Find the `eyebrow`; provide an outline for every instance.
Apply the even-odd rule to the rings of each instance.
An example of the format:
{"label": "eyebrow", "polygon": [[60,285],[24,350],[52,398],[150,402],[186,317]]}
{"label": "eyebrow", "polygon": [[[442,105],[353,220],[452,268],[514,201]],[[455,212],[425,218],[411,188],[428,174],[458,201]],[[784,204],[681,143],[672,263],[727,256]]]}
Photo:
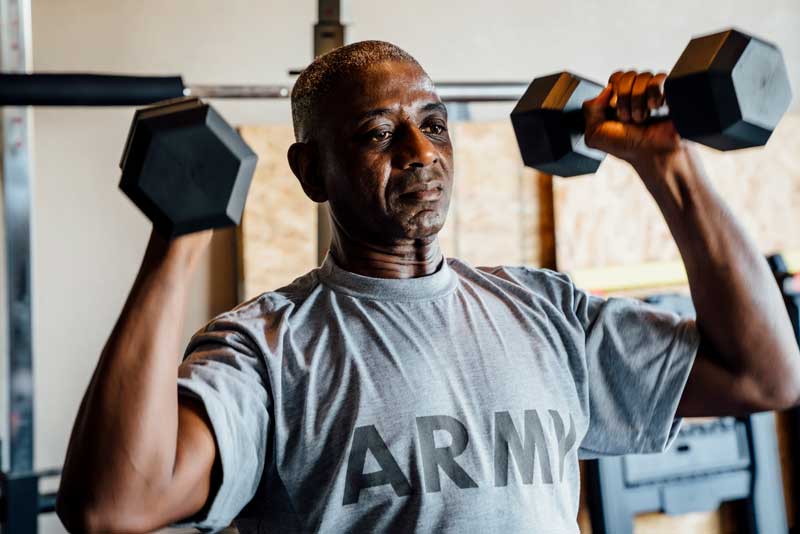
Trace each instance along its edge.
{"label": "eyebrow", "polygon": [[356,122],[361,122],[374,117],[386,115],[390,114],[391,110],[387,108],[380,108],[378,109],[371,110],[362,114],[357,117]]}
{"label": "eyebrow", "polygon": [[427,112],[438,111],[442,113],[447,117],[447,109],[445,105],[441,102],[432,102],[422,107],[422,112]]}
{"label": "eyebrow", "polygon": [[[359,123],[375,117],[391,114],[393,110],[386,108],[379,108],[377,109],[370,110],[360,115],[355,121]],[[447,108],[442,102],[430,102],[422,107],[421,112],[440,112],[447,116]]]}

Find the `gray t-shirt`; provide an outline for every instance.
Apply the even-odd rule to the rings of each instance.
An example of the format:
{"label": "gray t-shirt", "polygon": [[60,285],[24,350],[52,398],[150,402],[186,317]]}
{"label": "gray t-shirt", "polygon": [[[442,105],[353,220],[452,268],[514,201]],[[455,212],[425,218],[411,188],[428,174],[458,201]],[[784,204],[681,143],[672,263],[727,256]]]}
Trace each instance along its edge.
{"label": "gray t-shirt", "polygon": [[221,529],[235,519],[241,534],[304,532],[495,532],[578,533],[579,458],[663,451],[677,432],[676,409],[700,341],[695,323],[629,299],[601,299],[576,289],[566,275],[547,270],[518,267],[476,268],[450,258],[431,276],[406,280],[368,278],[343,270],[328,256],[323,265],[277,291],[265,293],[216,318],[192,338],[179,372],[179,392],[201,398],[212,424],[222,465],[222,483],[209,508],[188,523],[203,529]]}

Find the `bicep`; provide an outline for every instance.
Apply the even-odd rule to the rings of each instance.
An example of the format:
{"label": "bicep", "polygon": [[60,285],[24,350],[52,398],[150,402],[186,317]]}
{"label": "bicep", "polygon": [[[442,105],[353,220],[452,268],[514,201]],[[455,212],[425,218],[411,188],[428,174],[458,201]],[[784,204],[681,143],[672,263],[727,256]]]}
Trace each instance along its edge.
{"label": "bicep", "polygon": [[705,340],[702,340],[682,394],[677,411],[677,417],[738,416],[771,409],[769,404],[764,401],[755,382],[747,377],[734,373],[723,364],[722,359]]}
{"label": "bicep", "polygon": [[218,451],[210,420],[201,401],[182,394],[179,398],[179,414],[176,455],[171,484],[162,500],[163,506],[161,515],[164,519],[163,523],[168,524],[187,519],[204,510],[213,499],[221,483],[221,470]]}
{"label": "bicep", "polygon": [[584,329],[585,348],[583,358],[588,388],[589,427],[581,445],[583,449],[596,455],[659,452],[668,446],[676,431],[675,418],[680,398],[695,358],[700,338],[694,322],[638,301],[622,298],[603,299],[580,293],[575,311]]}
{"label": "bicep", "polygon": [[246,331],[229,321],[218,320],[193,337],[187,350],[188,355],[179,368],[178,387],[180,405],[176,455],[169,492],[160,517],[169,517],[170,522],[207,530],[218,530],[227,526],[254,495],[260,482],[267,456],[270,397],[267,390],[267,371],[259,349]]}

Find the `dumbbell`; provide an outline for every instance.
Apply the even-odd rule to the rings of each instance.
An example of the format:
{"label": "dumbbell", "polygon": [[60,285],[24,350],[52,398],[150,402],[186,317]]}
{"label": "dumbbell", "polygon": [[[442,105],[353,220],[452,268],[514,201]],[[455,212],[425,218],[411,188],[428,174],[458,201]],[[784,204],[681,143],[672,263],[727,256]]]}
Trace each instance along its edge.
{"label": "dumbbell", "polygon": [[152,222],[156,231],[167,239],[196,231],[239,224],[258,157],[214,108],[196,98],[180,98],[162,102],[136,111],[131,126],[120,163],[122,173],[119,187]]}
{"label": "dumbbell", "polygon": [[[652,120],[672,120],[681,137],[724,151],[764,145],[789,106],[792,96],[787,70],[780,49],[773,44],[734,29],[692,38],[665,81],[666,115]],[[524,164],[546,173],[567,177],[595,172],[605,156],[603,152],[587,147],[584,140],[585,127],[582,103],[599,95],[604,86],[567,71],[534,79],[510,115]]]}

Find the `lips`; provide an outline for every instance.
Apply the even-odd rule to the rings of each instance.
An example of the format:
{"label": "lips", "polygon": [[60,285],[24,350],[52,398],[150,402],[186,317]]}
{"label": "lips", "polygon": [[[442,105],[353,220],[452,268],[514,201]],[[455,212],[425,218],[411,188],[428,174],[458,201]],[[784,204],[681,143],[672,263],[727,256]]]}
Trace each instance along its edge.
{"label": "lips", "polygon": [[429,182],[415,185],[408,188],[400,194],[400,199],[405,201],[422,202],[435,202],[441,198],[443,190],[443,186],[441,182],[437,180]]}
{"label": "lips", "polygon": [[433,202],[440,198],[442,193],[441,189],[431,189],[405,193],[400,196],[401,200]]}

